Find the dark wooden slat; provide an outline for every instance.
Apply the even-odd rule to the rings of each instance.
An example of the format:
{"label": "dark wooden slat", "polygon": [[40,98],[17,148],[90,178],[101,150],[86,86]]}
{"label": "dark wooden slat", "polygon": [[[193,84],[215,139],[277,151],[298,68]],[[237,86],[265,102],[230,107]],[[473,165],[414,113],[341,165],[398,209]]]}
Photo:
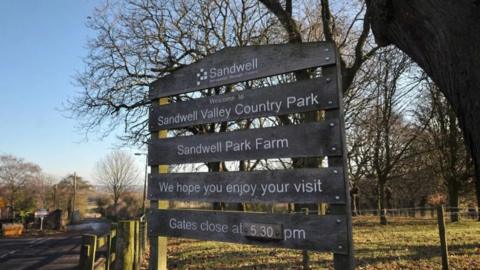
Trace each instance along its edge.
{"label": "dark wooden slat", "polygon": [[345,203],[345,197],[342,168],[326,168],[322,169],[305,169],[289,170],[267,171],[233,172],[189,173],[178,173],[150,175],[149,182],[148,199],[153,200],[205,201],[210,202],[285,202],[308,203],[322,202],[333,203]]}
{"label": "dark wooden slat", "polygon": [[198,99],[191,101],[173,103],[168,105],[162,106],[152,107],[150,111],[150,131],[156,131],[163,129],[178,128],[192,125],[219,122],[284,114],[336,108],[338,102],[337,97],[336,82],[329,78],[318,78],[320,79],[307,80],[260,89],[250,90]]}
{"label": "dark wooden slat", "polygon": [[341,156],[342,150],[340,146],[338,120],[329,120],[331,121],[268,128],[245,130],[221,133],[160,139],[152,138],[149,148],[149,165],[206,162],[228,160],[246,160],[268,158],[321,156]]}
{"label": "dark wooden slat", "polygon": [[212,55],[206,57],[197,62],[184,67],[168,75],[153,82],[150,87],[150,99],[156,99],[162,97],[185,93],[197,90],[249,80],[308,68],[335,64],[335,60],[334,47],[332,43],[322,42],[316,42],[312,43],[268,45],[226,48]]}
{"label": "dark wooden slat", "polygon": [[[162,236],[188,238],[226,242],[258,245],[285,248],[314,250],[317,251],[328,251],[338,253],[343,253],[346,246],[346,231],[345,216],[326,216],[295,214],[276,214],[229,212],[203,211],[189,210],[153,210],[149,215],[149,232],[151,236],[162,235]],[[283,226],[284,237],[283,240],[264,240],[247,237],[243,227],[239,228],[242,223],[253,223],[276,224]],[[204,228],[207,224],[215,224],[206,226],[213,226],[213,231]]]}

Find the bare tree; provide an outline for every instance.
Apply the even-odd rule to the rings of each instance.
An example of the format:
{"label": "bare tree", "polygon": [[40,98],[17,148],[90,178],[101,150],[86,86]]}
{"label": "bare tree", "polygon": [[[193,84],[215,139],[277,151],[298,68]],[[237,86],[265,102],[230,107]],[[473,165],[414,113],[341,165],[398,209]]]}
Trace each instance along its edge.
{"label": "bare tree", "polygon": [[120,198],[128,191],[129,191],[136,182],[138,177],[138,171],[135,165],[135,161],[131,155],[123,151],[118,150],[110,153],[96,164],[95,173],[97,181],[105,186],[111,194],[113,200],[114,212],[115,216],[117,216],[117,209]]}
{"label": "bare tree", "polygon": [[22,188],[28,183],[40,175],[41,170],[39,166],[33,163],[27,162],[20,158],[10,155],[0,156],[0,182],[3,184],[6,191],[6,196],[9,204],[12,210],[12,218],[15,218],[15,210],[17,197]]}
{"label": "bare tree", "polygon": [[57,181],[54,176],[45,173],[41,173],[33,180],[31,184],[27,190],[27,192],[33,192],[33,196],[31,196],[35,198],[37,208],[43,208],[47,209],[54,206],[52,196],[52,191],[53,183]]}
{"label": "bare tree", "polygon": [[[87,26],[96,32],[96,37],[88,43],[89,54],[85,58],[85,71],[77,73],[76,82],[83,90],[64,105],[69,116],[78,120],[79,129],[85,132],[100,131],[105,135],[122,125],[125,131],[121,138],[127,144],[137,143],[143,146],[149,136],[147,118],[149,101],[148,94],[148,87],[151,82],[220,49],[230,46],[242,46],[267,43],[266,35],[273,24],[266,9],[255,0],[230,1],[226,0],[199,1],[185,0],[167,0],[163,1],[147,0],[120,0],[107,2],[97,8],[87,21]],[[219,125],[205,125],[188,130],[193,133],[209,132],[213,129],[218,129]],[[223,94],[230,89],[215,88],[203,91],[202,95]],[[192,98],[184,95],[171,98],[171,102]]]}
{"label": "bare tree", "polygon": [[429,151],[430,162],[430,166],[437,175],[441,178],[448,192],[448,205],[450,208],[450,216],[452,223],[459,220],[458,212],[460,191],[467,186],[473,177],[473,164],[464,142],[456,115],[452,108],[445,99],[433,82],[429,82],[429,91],[425,96],[425,101],[418,112],[417,116],[419,123],[423,123],[428,122],[426,133],[422,142],[423,146]]}
{"label": "bare tree", "polygon": [[[260,0],[276,17],[286,33],[285,41],[292,43],[299,43],[307,41],[313,41],[324,40],[334,42],[339,49],[341,55],[340,60],[342,71],[342,85],[344,92],[348,91],[352,85],[356,76],[364,62],[374,56],[379,47],[372,43],[370,36],[370,23],[369,18],[366,14],[366,7],[363,1],[340,1],[336,6],[343,6],[337,9],[339,13],[333,14],[329,0],[311,1],[298,1],[286,0],[285,2],[278,0]],[[293,16],[295,8],[301,14],[306,14],[302,17],[296,18]]]}
{"label": "bare tree", "polygon": [[[148,85],[153,81],[224,47],[253,45],[275,42],[273,32],[274,21],[262,4],[255,0],[240,0],[236,1],[220,0],[205,1],[177,0],[156,1],[152,0],[121,0],[111,1],[97,8],[87,22],[88,26],[96,32],[96,37],[88,43],[89,53],[85,58],[86,70],[76,75],[76,81],[83,91],[69,101],[66,107],[71,117],[79,120],[80,129],[88,132],[102,128],[106,135],[122,124],[125,131],[121,138],[126,144],[138,144],[143,146],[149,136],[147,116],[150,101],[148,97]],[[194,134],[224,132],[231,127],[228,123],[217,123],[197,126],[171,132],[172,136],[186,134]],[[201,91],[200,96],[224,94],[232,91],[234,87],[218,87]],[[226,169],[226,165],[216,161],[205,164],[209,171],[222,171]],[[169,97],[171,103],[193,99],[191,94]],[[222,208],[222,203],[214,203],[214,208],[218,209]],[[248,88],[245,84],[239,88]]]}
{"label": "bare tree", "polygon": [[366,106],[362,107],[361,113],[354,116],[351,132],[358,133],[349,137],[352,143],[351,145],[349,169],[353,172],[355,177],[367,177],[375,180],[376,185],[377,205],[380,215],[380,224],[387,224],[386,209],[389,208],[392,191],[386,186],[392,179],[399,179],[399,175],[404,174],[403,164],[410,153],[409,149],[416,138],[422,132],[422,128],[417,128],[412,122],[407,120],[411,104],[412,96],[419,91],[418,78],[409,79],[408,75],[413,73],[414,67],[407,56],[398,51],[386,51],[376,56],[375,67],[369,84],[364,91],[370,92]]}
{"label": "bare tree", "polygon": [[455,112],[466,143],[470,151],[475,167],[477,203],[480,207],[480,120],[478,116],[480,112],[480,96],[478,92],[480,85],[480,27],[480,2],[467,0],[452,1],[444,0],[404,1],[398,0],[367,0],[367,11],[377,43],[382,46],[393,44],[409,55],[432,79],[443,93]]}

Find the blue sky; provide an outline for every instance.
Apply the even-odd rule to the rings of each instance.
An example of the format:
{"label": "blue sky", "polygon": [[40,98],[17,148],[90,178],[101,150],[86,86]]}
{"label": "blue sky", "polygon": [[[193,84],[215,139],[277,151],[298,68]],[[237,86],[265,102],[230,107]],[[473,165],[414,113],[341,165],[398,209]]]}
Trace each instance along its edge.
{"label": "blue sky", "polygon": [[[116,140],[113,136],[100,141],[92,135],[86,142],[83,136],[75,130],[76,121],[64,118],[59,110],[67,98],[73,96],[79,89],[73,85],[75,72],[83,69],[82,57],[87,53],[85,47],[87,39],[96,35],[85,27],[86,18],[92,13],[93,8],[103,1],[97,0],[1,0],[0,5],[0,154],[13,154],[40,165],[45,172],[58,176],[63,176],[74,171],[88,179],[92,179],[92,172],[95,163],[115,147]],[[143,169],[144,161],[143,157],[137,157],[139,170]]]}

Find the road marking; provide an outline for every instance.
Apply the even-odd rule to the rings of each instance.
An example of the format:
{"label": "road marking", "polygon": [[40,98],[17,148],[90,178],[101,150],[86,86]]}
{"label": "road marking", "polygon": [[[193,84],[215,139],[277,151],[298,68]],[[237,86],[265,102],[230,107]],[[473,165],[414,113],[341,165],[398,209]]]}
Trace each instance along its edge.
{"label": "road marking", "polygon": [[[54,239],[51,237],[47,238],[37,238],[32,240],[26,243],[30,245],[25,248],[31,248],[42,244],[48,241]],[[2,259],[10,255],[16,254],[15,253],[19,250],[13,250],[1,255],[0,254],[0,259]]]}
{"label": "road marking", "polygon": [[9,255],[11,255],[17,252],[17,250],[13,250],[9,252],[0,256],[0,259],[2,259]]}
{"label": "road marking", "polygon": [[32,247],[43,244],[44,243],[48,241],[54,239],[50,237],[48,238],[40,238],[36,239],[33,241],[29,242],[30,245],[27,247]]}

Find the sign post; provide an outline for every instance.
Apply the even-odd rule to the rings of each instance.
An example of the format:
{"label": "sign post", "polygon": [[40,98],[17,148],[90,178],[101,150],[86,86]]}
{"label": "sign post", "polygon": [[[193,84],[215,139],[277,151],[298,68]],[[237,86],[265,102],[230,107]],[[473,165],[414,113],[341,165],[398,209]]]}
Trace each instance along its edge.
{"label": "sign post", "polygon": [[[150,269],[166,269],[166,245],[159,236],[188,238],[275,247],[328,252],[334,253],[335,270],[354,270],[349,186],[346,170],[346,152],[340,66],[334,44],[327,42],[310,43],[227,48],[205,58],[156,81],[150,86],[150,98],[153,104],[150,110],[149,125],[152,136],[149,146],[148,162],[152,169],[148,186],[148,199],[152,201],[148,217],[148,225],[152,248]],[[310,158],[328,157],[328,168],[283,169],[268,171],[206,172],[168,173],[168,165],[176,164],[283,158]],[[302,213],[278,214],[167,209],[167,200],[212,202],[319,203],[329,204],[329,213],[325,215],[306,215]],[[271,127],[167,138],[167,129],[188,128],[196,125],[231,122],[240,120],[312,112],[325,111],[325,121]],[[220,87],[308,69],[321,69],[321,75],[311,79],[280,84],[277,79],[274,86],[264,87],[199,98],[186,93],[216,87]],[[168,103],[168,96],[187,94],[192,98],[188,101]]]}

